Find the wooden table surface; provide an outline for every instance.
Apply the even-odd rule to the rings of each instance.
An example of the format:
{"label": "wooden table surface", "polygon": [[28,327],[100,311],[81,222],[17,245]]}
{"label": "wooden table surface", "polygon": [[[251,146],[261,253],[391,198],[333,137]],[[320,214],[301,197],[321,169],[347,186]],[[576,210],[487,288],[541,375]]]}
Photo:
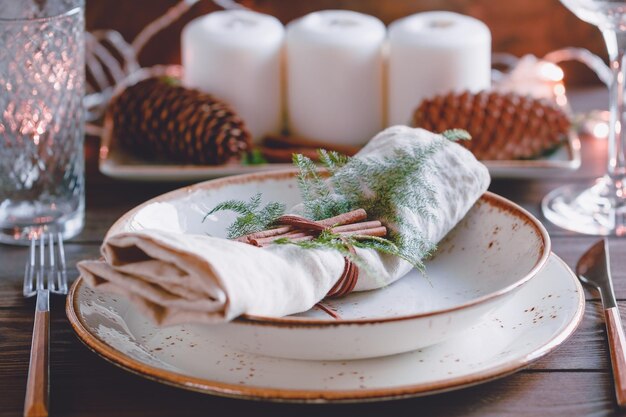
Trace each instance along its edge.
{"label": "wooden table surface", "polygon": [[[153,382],[125,371],[107,362],[86,348],[75,336],[65,315],[63,297],[53,296],[51,318],[51,416],[158,416],[215,415],[217,410],[229,410],[228,415],[381,415],[484,416],[604,416],[621,414],[615,404],[607,344],[598,295],[587,291],[587,305],[583,322],[573,336],[557,350],[516,374],[474,387],[428,397],[366,404],[324,405],[281,404],[220,398],[187,391]],[[0,416],[16,416],[22,413],[32,328],[34,300],[24,300],[20,292],[27,249],[0,245]],[[96,140],[87,139],[87,205],[85,230],[77,237],[67,242],[66,249],[72,280],[77,275],[73,267],[78,260],[96,257],[104,233],[120,215],[145,200],[175,188],[179,184],[143,184],[112,181],[97,173]],[[517,202],[540,218],[549,230],[555,252],[573,267],[581,254],[599,238],[567,232],[552,225],[541,216],[539,208],[541,198],[552,189],[564,183],[586,181],[602,173],[606,157],[606,141],[588,138],[583,141],[583,168],[575,173],[536,180],[494,180],[490,190]],[[626,314],[626,239],[610,238],[613,278],[622,310]],[[596,90],[573,94],[574,109],[587,109],[604,105],[604,95]]]}

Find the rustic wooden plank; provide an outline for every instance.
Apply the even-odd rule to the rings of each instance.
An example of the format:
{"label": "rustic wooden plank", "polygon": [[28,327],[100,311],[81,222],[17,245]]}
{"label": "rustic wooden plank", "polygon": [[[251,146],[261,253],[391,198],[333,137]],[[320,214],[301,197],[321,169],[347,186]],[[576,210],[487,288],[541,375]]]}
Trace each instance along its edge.
{"label": "rustic wooden plank", "polygon": [[[80,362],[84,365],[69,370],[54,364],[51,373],[51,405],[53,415],[74,416],[84,415],[97,416],[139,416],[206,415],[208,410],[228,410],[230,415],[273,415],[278,416],[307,415],[380,415],[385,412],[394,415],[415,415],[417,410],[431,416],[581,416],[586,415],[609,416],[616,412],[611,377],[609,372],[538,372],[524,371],[502,379],[475,387],[449,393],[421,398],[378,403],[316,406],[307,405],[262,403],[221,398],[184,391],[143,379],[96,358],[94,354],[86,350],[73,358],[75,362]],[[10,372],[2,378],[0,385],[3,395],[0,399],[0,415],[17,415],[22,409],[24,376]],[[6,383],[10,377],[11,384]]]}
{"label": "rustic wooden plank", "polygon": [[[398,415],[416,415],[417,409],[431,416],[553,416],[611,415],[615,410],[610,376],[606,373],[572,373],[564,374],[542,373],[535,374],[523,373],[505,379],[465,390],[423,398],[378,403],[316,406],[292,404],[277,404],[252,402],[204,396],[200,394],[180,391],[148,381],[134,382],[125,377],[121,379],[123,386],[106,387],[107,396],[102,395],[102,384],[80,386],[85,381],[75,380],[59,389],[56,400],[52,405],[52,411],[65,415],[156,415],[161,416],[184,415],[206,415],[208,410],[228,410],[230,415],[315,416],[319,415],[340,416],[351,415],[378,416],[383,414]],[[79,388],[83,395],[79,401],[72,391]],[[133,386],[131,393],[122,387]],[[149,413],[145,408],[149,404]]]}

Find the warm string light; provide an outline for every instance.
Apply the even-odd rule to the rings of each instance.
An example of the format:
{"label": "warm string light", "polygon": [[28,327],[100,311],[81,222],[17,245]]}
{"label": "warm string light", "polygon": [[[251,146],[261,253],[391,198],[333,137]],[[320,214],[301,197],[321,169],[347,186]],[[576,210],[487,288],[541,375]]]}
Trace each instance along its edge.
{"label": "warm string light", "polygon": [[496,71],[494,75],[494,89],[503,92],[513,92],[523,95],[529,95],[538,98],[547,99],[553,101],[562,108],[569,111],[564,82],[564,74],[562,69],[554,63],[543,60],[531,55],[524,56],[519,59],[509,55],[494,54],[494,63],[498,65],[502,65],[509,68],[506,72]]}
{"label": "warm string light", "polygon": [[589,112],[575,115],[573,118],[573,123],[577,131],[583,134],[599,140],[604,140],[608,138],[609,132],[609,125],[610,113],[606,110],[594,110]]}
{"label": "warm string light", "polygon": [[601,122],[596,122],[592,129],[592,134],[597,138],[607,138],[609,134],[609,127],[608,122],[604,121],[599,121]]}
{"label": "warm string light", "polygon": [[[613,79],[611,70],[600,57],[583,48],[564,48],[546,54],[543,59],[556,64],[566,61],[577,61],[584,64],[593,71],[596,75],[607,87],[611,85]],[[581,115],[578,119],[579,128],[583,133],[592,135],[595,139],[604,139],[608,138],[609,130],[609,111],[592,111],[587,114]]]}
{"label": "warm string light", "polygon": [[[506,72],[494,71],[494,88],[526,94],[530,94],[545,98],[551,98],[560,106],[568,111],[569,109],[564,82],[564,72],[557,64],[566,61],[577,61],[582,63],[592,70],[603,83],[608,86],[612,79],[612,74],[610,69],[601,58],[583,48],[565,48],[548,53],[542,59],[529,55],[520,58],[507,54],[494,54],[494,63],[510,69]],[[607,139],[609,132],[609,122],[608,111],[593,111],[586,114],[575,116],[575,123],[580,131],[597,139]],[[548,86],[551,90],[550,94],[546,94]]]}

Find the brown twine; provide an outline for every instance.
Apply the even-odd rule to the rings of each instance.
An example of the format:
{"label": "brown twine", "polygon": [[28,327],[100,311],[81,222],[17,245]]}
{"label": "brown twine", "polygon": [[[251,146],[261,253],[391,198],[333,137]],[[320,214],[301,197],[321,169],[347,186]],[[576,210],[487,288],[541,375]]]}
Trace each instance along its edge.
{"label": "brown twine", "polygon": [[[344,269],[340,277],[326,295],[326,297],[342,297],[348,294],[355,288],[359,275],[359,269],[348,257],[344,257]],[[332,227],[319,222],[307,219],[299,216],[289,215],[279,217],[274,224],[289,226],[298,231],[304,231],[313,232],[318,234],[324,231],[333,229]],[[346,245],[351,254],[356,254],[354,247],[345,239],[342,239]]]}

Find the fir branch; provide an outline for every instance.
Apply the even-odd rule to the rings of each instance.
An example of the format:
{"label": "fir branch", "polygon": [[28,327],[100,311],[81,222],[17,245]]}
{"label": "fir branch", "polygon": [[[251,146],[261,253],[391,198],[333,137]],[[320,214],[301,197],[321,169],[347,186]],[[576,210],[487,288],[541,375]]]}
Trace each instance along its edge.
{"label": "fir branch", "polygon": [[471,140],[472,138],[468,131],[467,131],[463,129],[450,129],[443,131],[441,134],[447,139],[454,142],[461,140]]}
{"label": "fir branch", "polygon": [[[310,158],[300,154],[293,154],[293,163],[298,168],[299,172],[297,179],[299,188],[303,203],[305,217],[315,220],[319,220],[340,214],[350,210],[345,210],[346,206],[341,204],[333,199],[333,191],[329,182],[325,181],[320,174],[316,165]],[[335,158],[328,152],[326,161],[332,164],[341,162],[340,158]]]}
{"label": "fir branch", "polygon": [[244,215],[251,213],[258,209],[261,201],[261,195],[262,194],[258,193],[251,197],[250,202],[246,202],[238,200],[228,200],[218,204],[205,215],[202,221],[204,222],[207,217],[219,211],[228,210]]}
{"label": "fir branch", "polygon": [[292,244],[304,249],[318,249],[335,250],[351,261],[358,267],[372,274],[371,266],[360,256],[350,251],[350,246],[363,249],[370,249],[401,258],[412,264],[417,270],[424,271],[424,266],[420,258],[413,255],[407,255],[391,240],[377,236],[361,235],[341,236],[329,230],[325,230],[318,236],[312,240],[304,241],[292,241],[288,238],[280,238],[272,242],[275,244]]}
{"label": "fir branch", "polygon": [[227,210],[235,212],[239,214],[235,221],[226,229],[228,238],[232,239],[237,237],[267,229],[276,219],[284,214],[286,209],[285,205],[277,202],[272,202],[261,208],[261,194],[257,193],[247,202],[236,200],[229,200],[218,204],[205,215],[202,221],[205,221],[207,217],[219,211]]}
{"label": "fir branch", "polygon": [[416,212],[425,219],[435,219],[437,211],[436,194],[428,179],[427,170],[432,159],[432,155],[447,143],[440,141],[427,145],[420,145],[396,150],[391,154],[375,162],[353,158],[339,171],[329,179],[349,210],[355,207],[364,208],[372,218],[380,220],[390,228],[388,237],[399,249],[399,256],[423,271],[422,260],[434,247],[421,230],[417,230],[406,219],[403,212],[406,208]]}
{"label": "fir branch", "polygon": [[333,175],[341,168],[349,162],[350,157],[339,153],[335,151],[330,151],[322,149],[319,149],[318,152],[320,164],[328,170],[331,175]]}
{"label": "fir branch", "polygon": [[243,155],[241,162],[242,166],[250,166],[267,164],[268,162],[264,156],[259,148],[255,148]]}
{"label": "fir branch", "polygon": [[304,249],[313,249],[334,250],[344,257],[345,257],[361,269],[370,273],[372,272],[371,266],[360,256],[350,251],[350,246],[357,246],[353,244],[357,241],[351,236],[347,237],[336,234],[328,230],[324,230],[314,239],[306,241],[293,241],[287,238],[281,238],[274,241],[271,243],[278,244],[291,244]]}
{"label": "fir branch", "polygon": [[[438,216],[436,193],[430,181],[429,173],[433,171],[433,155],[445,146],[450,146],[448,141],[440,140],[425,144],[418,142],[411,146],[395,150],[389,155],[373,160],[362,158],[351,158],[335,152],[319,150],[320,160],[331,176],[324,178],[313,161],[305,156],[297,154],[293,156],[294,165],[300,170],[297,179],[304,208],[305,217],[315,220],[329,218],[359,208],[366,210],[370,219],[380,220],[388,229],[387,239],[359,236],[340,236],[324,231],[316,239],[292,242],[284,238],[274,240],[276,244],[293,244],[306,249],[324,248],[337,250],[360,267],[367,269],[364,261],[349,251],[349,245],[360,248],[374,250],[402,258],[419,270],[424,271],[423,261],[435,250],[436,245],[430,242],[426,234],[406,219],[406,211],[414,212],[424,219],[434,221]],[[284,212],[284,205],[272,203],[260,209],[260,195],[256,195],[249,202],[229,201],[216,206],[207,216],[219,210],[233,210],[241,215],[228,229],[229,236],[235,237],[266,229],[272,222]],[[452,141],[466,139],[470,136],[459,128],[444,132],[443,136]]]}

